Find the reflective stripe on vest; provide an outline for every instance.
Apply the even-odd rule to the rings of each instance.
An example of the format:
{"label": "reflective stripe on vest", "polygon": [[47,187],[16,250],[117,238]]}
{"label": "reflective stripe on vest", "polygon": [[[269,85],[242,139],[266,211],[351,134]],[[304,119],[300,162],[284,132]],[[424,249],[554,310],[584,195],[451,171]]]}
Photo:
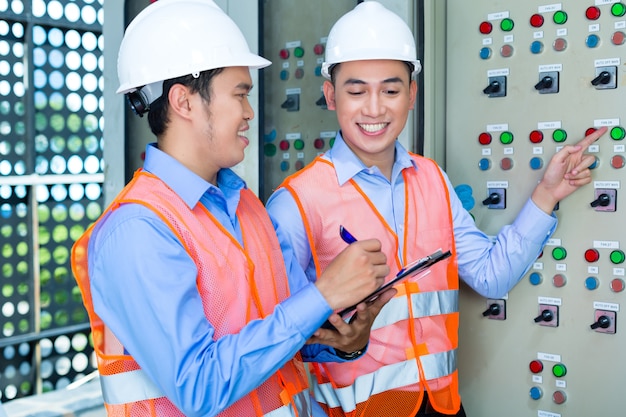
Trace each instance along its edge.
{"label": "reflective stripe on vest", "polygon": [[[411,294],[412,311],[415,318],[427,317],[458,312],[458,290],[447,290],[441,291],[418,293]],[[406,296],[400,296],[394,298],[388,302],[380,312],[372,326],[372,330],[378,329],[405,320],[409,320],[409,310],[407,305]]]}
{"label": "reflective stripe on vest", "polygon": [[142,369],[109,375],[100,375],[100,380],[104,402],[112,405],[130,403],[151,399],[160,398],[164,396],[160,390],[145,373]]}
{"label": "reflective stripe on vest", "polygon": [[[292,397],[292,402],[296,405],[298,412],[298,417],[312,417],[313,415],[311,405],[311,398],[307,389],[301,392],[296,394]],[[296,415],[293,410],[293,405],[290,403],[264,415],[264,417],[292,417]]]}
{"label": "reflective stripe on vest", "polygon": [[[315,399],[331,408],[341,407],[346,412],[355,411],[357,403],[365,402],[369,397],[386,391],[411,385],[420,382],[417,362],[413,359],[382,367],[372,373],[358,377],[352,385],[340,388],[333,388],[332,383],[313,384]],[[445,377],[456,371],[456,350],[419,356],[427,380]]]}
{"label": "reflective stripe on vest", "polygon": [[[110,375],[100,375],[100,380],[104,402],[112,405],[130,403],[164,397],[160,390],[145,373],[142,369]],[[296,405],[299,417],[312,417],[311,400],[308,389],[294,395],[292,399]],[[293,410],[293,405],[290,403],[266,414],[265,417],[291,417],[296,415]]]}

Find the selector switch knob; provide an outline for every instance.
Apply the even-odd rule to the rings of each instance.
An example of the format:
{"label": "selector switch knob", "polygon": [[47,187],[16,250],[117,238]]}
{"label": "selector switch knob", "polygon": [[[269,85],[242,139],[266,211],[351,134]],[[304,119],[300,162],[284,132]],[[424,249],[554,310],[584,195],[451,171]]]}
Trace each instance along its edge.
{"label": "selector switch knob", "polygon": [[[496,93],[500,91],[501,85],[499,81],[495,80],[491,82],[490,83],[483,91],[484,94],[491,94]],[[610,78],[610,73],[609,75],[609,80]]]}
{"label": "selector switch knob", "polygon": [[488,309],[483,312],[482,315],[486,317],[488,316],[495,315],[499,315],[500,313],[500,307],[498,304],[494,303],[490,305]]}
{"label": "selector switch knob", "polygon": [[482,202],[483,205],[497,204],[499,203],[501,198],[499,194],[494,192],[493,192],[484,200]]}
{"label": "selector switch knob", "polygon": [[599,207],[597,206],[605,207],[609,205],[611,201],[610,197],[607,193],[603,193],[598,196],[596,200],[595,200],[590,203],[591,207]]}
{"label": "selector switch knob", "polygon": [[540,315],[533,319],[536,323],[543,322],[549,322],[553,320],[554,319],[554,315],[552,311],[546,309],[542,311]]}
{"label": "selector switch knob", "polygon": [[597,321],[591,325],[590,324],[591,329],[594,329],[601,328],[605,329],[609,327],[611,323],[610,319],[607,316],[603,315],[599,317],[598,317]]}
{"label": "selector switch knob", "polygon": [[590,82],[594,86],[602,85],[607,84],[611,81],[611,74],[607,71],[602,71]]}
{"label": "selector switch knob", "polygon": [[549,76],[545,76],[533,87],[537,90],[541,90],[551,88],[553,84],[553,78]]}

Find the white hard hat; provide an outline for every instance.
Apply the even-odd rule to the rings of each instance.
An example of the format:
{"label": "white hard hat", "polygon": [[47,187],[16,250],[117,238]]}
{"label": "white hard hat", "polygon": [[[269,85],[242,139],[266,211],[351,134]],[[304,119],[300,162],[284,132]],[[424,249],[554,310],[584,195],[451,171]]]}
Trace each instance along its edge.
{"label": "white hard hat", "polygon": [[416,56],[416,46],[412,32],[404,20],[396,14],[392,12],[376,1],[366,1],[359,4],[352,10],[341,17],[332,27],[327,40],[326,46],[325,61],[322,66],[322,75],[330,80],[330,67],[335,64],[351,61],[368,60],[398,60],[411,63],[413,67],[413,76],[421,71],[421,65]]}
{"label": "white hard hat", "polygon": [[118,76],[120,84],[117,93],[125,94],[146,86],[144,90],[148,104],[160,96],[162,91],[162,81],[217,68],[237,66],[244,66],[254,69],[267,67],[271,62],[251,52],[241,31],[228,15],[211,0],[158,0],[147,7],[136,16],[127,28],[121,43],[118,56]]}

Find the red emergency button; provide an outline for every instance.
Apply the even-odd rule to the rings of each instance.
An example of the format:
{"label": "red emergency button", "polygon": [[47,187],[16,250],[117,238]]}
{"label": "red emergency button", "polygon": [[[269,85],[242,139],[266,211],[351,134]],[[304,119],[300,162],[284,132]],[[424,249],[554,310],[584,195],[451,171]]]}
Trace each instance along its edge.
{"label": "red emergency button", "polygon": [[539,360],[534,360],[530,362],[529,367],[530,371],[534,374],[535,374],[539,373],[543,371],[543,363]]}
{"label": "red emergency button", "polygon": [[587,251],[586,249],[584,256],[586,261],[589,262],[594,262],[598,261],[599,257],[599,252],[595,249],[588,249]]}
{"label": "red emergency button", "polygon": [[483,34],[489,34],[492,32],[493,26],[490,22],[486,21],[484,21],[480,24],[479,29],[480,33]]}

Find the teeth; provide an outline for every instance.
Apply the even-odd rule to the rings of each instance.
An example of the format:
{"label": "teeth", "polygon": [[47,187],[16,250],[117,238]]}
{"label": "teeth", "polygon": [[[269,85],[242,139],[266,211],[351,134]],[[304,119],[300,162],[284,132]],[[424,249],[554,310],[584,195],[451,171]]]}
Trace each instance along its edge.
{"label": "teeth", "polygon": [[240,136],[248,137],[247,136],[247,131],[239,131],[238,134]]}
{"label": "teeth", "polygon": [[364,130],[371,133],[381,130],[386,126],[386,123],[379,123],[375,124],[359,124],[360,127]]}

